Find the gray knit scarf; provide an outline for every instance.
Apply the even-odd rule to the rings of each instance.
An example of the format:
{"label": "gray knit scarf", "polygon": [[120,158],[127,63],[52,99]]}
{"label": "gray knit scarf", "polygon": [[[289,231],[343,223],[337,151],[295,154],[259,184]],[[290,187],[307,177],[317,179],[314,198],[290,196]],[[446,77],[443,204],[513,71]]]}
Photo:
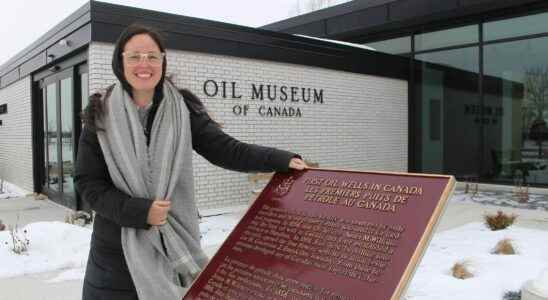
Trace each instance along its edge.
{"label": "gray knit scarf", "polygon": [[171,205],[166,224],[161,226],[152,226],[149,230],[123,227],[121,239],[125,258],[140,300],[180,300],[193,280],[205,265],[208,259],[200,247],[200,237],[194,193],[192,161],[192,148],[189,113],[180,94],[172,84],[165,82],[163,88],[164,96],[154,117],[149,146],[147,146],[143,126],[139,120],[137,108],[130,96],[123,89],[120,83],[116,84],[108,98],[104,100],[105,115],[96,124],[106,130],[97,132],[100,145],[111,177],[115,186],[122,191],[134,197],[153,199],[158,198],[171,200]]}

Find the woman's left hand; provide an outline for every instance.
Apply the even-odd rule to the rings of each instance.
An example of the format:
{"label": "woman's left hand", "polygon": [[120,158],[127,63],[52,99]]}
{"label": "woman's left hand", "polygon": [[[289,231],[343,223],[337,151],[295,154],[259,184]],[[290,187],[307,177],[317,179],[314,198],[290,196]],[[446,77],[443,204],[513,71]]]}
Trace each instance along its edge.
{"label": "woman's left hand", "polygon": [[301,159],[299,158],[292,158],[289,163],[289,167],[290,169],[301,170],[308,168],[307,164]]}

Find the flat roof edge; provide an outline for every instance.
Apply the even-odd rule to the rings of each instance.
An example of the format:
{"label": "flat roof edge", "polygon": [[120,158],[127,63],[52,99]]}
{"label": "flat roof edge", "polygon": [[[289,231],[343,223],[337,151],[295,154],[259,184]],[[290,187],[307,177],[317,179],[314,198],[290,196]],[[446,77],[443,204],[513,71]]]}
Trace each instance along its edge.
{"label": "flat roof edge", "polygon": [[48,46],[49,38],[50,39],[67,27],[90,12],[90,3],[89,1],[64,19],[58,24],[38,38],[37,40],[30,45],[26,47],[0,66],[0,77],[10,72],[19,65],[23,63],[22,59],[26,58],[26,60],[30,59],[38,54],[42,50],[36,50],[42,48],[45,50]]}

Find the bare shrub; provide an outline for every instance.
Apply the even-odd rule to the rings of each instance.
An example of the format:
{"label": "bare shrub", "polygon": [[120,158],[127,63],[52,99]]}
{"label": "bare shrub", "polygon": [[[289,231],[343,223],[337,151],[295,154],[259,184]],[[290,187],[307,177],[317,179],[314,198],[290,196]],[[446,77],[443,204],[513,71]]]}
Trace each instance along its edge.
{"label": "bare shrub", "polygon": [[504,239],[499,241],[495,247],[492,252],[493,254],[506,255],[513,255],[517,253],[517,252],[514,247],[511,239],[506,238]]}
{"label": "bare shrub", "polygon": [[470,278],[474,276],[472,272],[469,269],[469,263],[465,262],[456,262],[451,269],[452,276],[459,279],[466,279]]}
{"label": "bare shrub", "polygon": [[508,291],[506,292],[505,293],[503,297],[503,300],[521,300],[521,291]]}
{"label": "bare shrub", "polygon": [[524,186],[520,184],[517,184],[513,189],[513,197],[517,202],[522,203],[526,203],[530,200],[529,191],[529,186]]}
{"label": "bare shrub", "polygon": [[93,215],[87,212],[83,211],[69,211],[65,217],[65,223],[76,225],[83,226],[90,224],[93,220]]}
{"label": "bare shrub", "polygon": [[18,228],[19,219],[19,215],[17,215],[17,220],[14,226],[8,226],[9,233],[11,237],[11,246],[7,240],[4,244],[9,247],[11,251],[17,254],[26,254],[30,245],[30,240],[28,237],[28,231],[25,229],[22,230]]}
{"label": "bare shrub", "polygon": [[495,214],[485,214],[484,217],[485,225],[493,231],[505,229],[511,225],[513,224],[517,217],[517,215],[513,214],[509,215],[501,211],[499,211]]}
{"label": "bare shrub", "polygon": [[[28,233],[26,229],[22,230],[18,229],[17,225],[13,226],[9,226],[9,231],[12,241],[11,248],[10,250],[16,254],[24,254],[28,252],[28,248],[30,245],[30,240],[27,235]],[[5,243],[8,244],[8,242]]]}

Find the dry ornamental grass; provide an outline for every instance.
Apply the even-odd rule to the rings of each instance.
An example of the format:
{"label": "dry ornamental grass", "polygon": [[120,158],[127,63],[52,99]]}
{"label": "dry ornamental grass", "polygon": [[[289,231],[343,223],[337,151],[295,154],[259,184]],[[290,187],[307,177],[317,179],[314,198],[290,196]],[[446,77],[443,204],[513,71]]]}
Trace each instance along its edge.
{"label": "dry ornamental grass", "polygon": [[466,262],[456,262],[452,268],[451,267],[452,276],[459,279],[466,279],[470,278],[474,276],[472,272],[470,271],[469,270],[468,263]]}
{"label": "dry ornamental grass", "polygon": [[506,255],[513,255],[517,253],[513,245],[512,244],[512,240],[507,238],[498,242],[492,252],[493,254]]}
{"label": "dry ornamental grass", "polygon": [[485,214],[484,217],[485,225],[493,231],[505,229],[511,225],[513,224],[517,217],[518,216],[514,214],[508,215],[501,211],[499,211],[495,214]]}
{"label": "dry ornamental grass", "polygon": [[16,224],[15,228],[10,226],[9,231],[12,241],[11,246],[9,246],[9,244],[6,240],[5,244],[10,247],[11,251],[16,254],[26,254],[30,245],[30,241],[27,235],[28,234],[27,230],[22,230],[18,229]]}

